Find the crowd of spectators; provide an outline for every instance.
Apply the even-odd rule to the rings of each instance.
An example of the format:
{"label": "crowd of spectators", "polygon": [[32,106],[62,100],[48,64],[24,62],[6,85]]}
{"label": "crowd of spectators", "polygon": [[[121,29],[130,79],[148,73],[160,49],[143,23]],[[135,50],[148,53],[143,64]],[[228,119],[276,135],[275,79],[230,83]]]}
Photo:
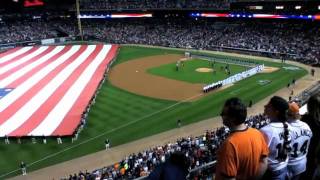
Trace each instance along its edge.
{"label": "crowd of spectators", "polygon": [[[282,54],[286,55],[285,59],[290,59],[302,62],[308,64],[320,64],[320,37],[319,24],[308,22],[304,23],[300,22],[296,23],[292,22],[268,22],[246,21],[240,21],[218,22],[206,19],[202,19],[196,20],[179,18],[174,20],[170,18],[157,19],[151,18],[150,19],[126,20],[82,21],[83,35],[89,40],[93,39],[110,43],[125,44],[141,44],[171,47],[202,49],[210,50],[243,49],[249,50],[252,52],[264,52],[263,55],[273,55],[278,57]],[[75,21],[70,19],[64,20],[47,21],[40,20],[21,22],[21,21],[12,23],[2,22],[0,29],[0,43],[6,43],[41,39],[58,37],[62,32],[69,36],[74,36],[79,35]]]}
{"label": "crowd of spectators", "polygon": [[53,31],[51,31],[52,26],[48,23],[45,23],[41,21],[35,21],[31,23],[27,22],[9,23],[3,23],[0,27],[0,43],[6,43],[24,41],[30,41],[48,38],[52,37],[56,37],[58,35]]}
{"label": "crowd of spectators", "polygon": [[80,0],[80,9],[90,9],[99,10],[103,9],[112,10],[125,10],[140,9],[138,10],[145,9],[183,9],[181,8],[188,9],[224,9],[229,9],[230,0]]}
{"label": "crowd of spectators", "polygon": [[75,36],[76,23],[68,20],[68,21],[59,20],[55,21],[47,21],[36,19],[31,21],[30,20],[22,21],[5,22],[5,21],[0,22],[0,44],[18,42],[28,41],[32,41],[50,38],[54,38],[59,37],[59,32],[69,32],[71,36]]}
{"label": "crowd of spectators", "polygon": [[[117,179],[133,179],[149,175],[158,165],[167,161],[172,153],[177,152],[182,152],[187,158],[189,162],[189,170],[205,165],[216,160],[216,151],[229,133],[229,129],[226,127],[221,127],[211,131],[206,131],[203,135],[196,137],[191,136],[179,139],[175,142],[166,144],[162,146],[158,146],[138,153],[129,155],[119,162],[113,165],[96,170],[92,172],[84,172],[80,171],[78,174],[70,175],[64,179],[78,180],[79,179]],[[269,121],[264,115],[260,114],[259,115],[251,116],[246,120],[246,124],[251,127],[260,128],[267,124]],[[192,174],[192,178],[195,179],[212,176],[213,172],[209,170],[210,174],[203,174],[208,171],[199,170]]]}
{"label": "crowd of spectators", "polygon": [[116,22],[112,21],[96,22],[87,22],[83,23],[84,31],[85,35],[93,36],[104,41],[115,43],[124,43],[156,45],[171,47],[203,49],[217,49],[223,47],[242,48],[257,51],[263,51],[278,54],[282,53],[287,54],[289,58],[309,64],[320,64],[320,33],[317,26],[308,26],[303,23],[298,24],[269,22],[242,22],[220,23],[208,22],[207,20],[191,21],[185,21],[181,20],[173,21],[163,20],[156,21],[142,21]]}

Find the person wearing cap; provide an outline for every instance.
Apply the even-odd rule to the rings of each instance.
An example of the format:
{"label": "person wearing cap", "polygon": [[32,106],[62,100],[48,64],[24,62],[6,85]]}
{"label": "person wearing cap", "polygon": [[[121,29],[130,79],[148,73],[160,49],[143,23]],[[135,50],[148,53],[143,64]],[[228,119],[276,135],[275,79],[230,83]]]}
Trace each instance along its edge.
{"label": "person wearing cap", "polygon": [[299,179],[301,174],[306,171],[306,169],[307,157],[306,157],[308,150],[310,142],[312,136],[312,132],[309,126],[304,122],[300,121],[301,115],[300,117],[299,110],[300,108],[298,104],[294,102],[293,102],[289,104],[288,117],[288,122],[291,126],[291,131],[290,133],[292,141],[291,142],[292,150],[289,156],[288,167],[288,175],[289,179],[293,180],[297,180]]}

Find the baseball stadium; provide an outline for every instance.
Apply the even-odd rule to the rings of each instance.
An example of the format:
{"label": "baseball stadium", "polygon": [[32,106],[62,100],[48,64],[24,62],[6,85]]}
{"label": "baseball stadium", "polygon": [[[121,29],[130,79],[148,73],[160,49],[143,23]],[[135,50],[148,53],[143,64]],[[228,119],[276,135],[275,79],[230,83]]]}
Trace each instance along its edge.
{"label": "baseball stadium", "polygon": [[72,180],[129,179],[301,179],[320,179],[320,144],[320,31],[320,3],[316,1],[284,0],[280,1],[226,0],[69,0],[62,1],[46,0],[1,0],[0,8],[0,179],[68,179]]}

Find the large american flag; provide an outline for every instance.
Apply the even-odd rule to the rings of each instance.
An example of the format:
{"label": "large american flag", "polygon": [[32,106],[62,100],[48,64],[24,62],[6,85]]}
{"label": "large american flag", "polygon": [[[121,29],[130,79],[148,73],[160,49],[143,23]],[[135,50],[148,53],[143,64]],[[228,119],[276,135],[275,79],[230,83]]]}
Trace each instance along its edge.
{"label": "large american flag", "polygon": [[0,54],[0,137],[7,136],[58,136],[71,135],[79,124],[83,113],[103,77],[105,71],[111,60],[115,57],[118,46],[114,45],[100,45],[79,45],[57,46],[44,46],[24,47],[12,49],[4,53]]}

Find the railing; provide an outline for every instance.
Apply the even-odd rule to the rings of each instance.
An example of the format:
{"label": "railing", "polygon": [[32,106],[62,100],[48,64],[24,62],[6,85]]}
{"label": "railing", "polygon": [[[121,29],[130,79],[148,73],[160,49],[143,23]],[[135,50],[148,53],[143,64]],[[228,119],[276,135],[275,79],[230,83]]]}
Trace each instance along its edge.
{"label": "railing", "polygon": [[317,81],[317,82],[309,87],[299,94],[293,98],[293,101],[298,101],[298,104],[299,102],[300,106],[303,106],[305,104],[306,104],[310,97],[316,94],[319,94],[320,92],[320,81]]}

